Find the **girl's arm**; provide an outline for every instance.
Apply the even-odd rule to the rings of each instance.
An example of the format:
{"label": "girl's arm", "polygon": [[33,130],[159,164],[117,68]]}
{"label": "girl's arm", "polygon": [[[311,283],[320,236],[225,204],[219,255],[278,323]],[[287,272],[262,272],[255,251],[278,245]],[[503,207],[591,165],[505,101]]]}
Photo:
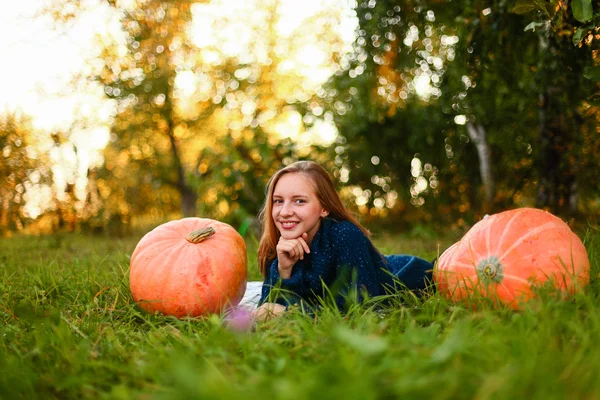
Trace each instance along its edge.
{"label": "girl's arm", "polygon": [[299,260],[303,260],[305,255],[311,252],[306,241],[308,236],[307,233],[303,233],[300,237],[293,239],[285,239],[281,236],[276,247],[279,276],[283,279],[289,279],[291,276],[292,270],[294,266]]}
{"label": "girl's arm", "polygon": [[277,257],[266,270],[266,276],[262,288],[261,298],[259,301],[259,306],[266,302],[275,303],[285,306],[296,304],[300,299],[302,292],[303,270],[299,268],[294,268],[289,279],[282,279],[279,273]]}
{"label": "girl's arm", "polygon": [[[308,301],[310,306],[318,306],[320,302],[319,298],[324,298],[326,302],[333,300],[340,309],[344,311],[348,298],[358,302],[362,301],[365,295],[374,296],[381,294],[379,277],[385,264],[379,252],[375,249],[366,235],[355,225],[349,222],[332,223],[328,221],[327,227],[314,238],[309,258],[310,268],[297,268],[301,265],[295,266],[289,279],[282,279],[278,269],[278,259],[274,260],[268,269],[259,304],[267,302],[288,306],[299,303],[301,299]],[[300,260],[299,263],[303,263],[307,260]]]}
{"label": "girl's arm", "polygon": [[360,303],[367,297],[372,297],[382,294],[381,278],[385,264],[381,255],[375,248],[367,236],[355,225],[349,222],[336,224],[333,230],[331,247],[335,258],[336,278],[332,290],[335,295],[335,302],[341,310],[345,309],[348,301]]}
{"label": "girl's arm", "polygon": [[[367,296],[375,296],[380,294],[380,281],[379,276],[381,268],[385,265],[379,252],[375,249],[366,235],[355,225],[347,221],[336,223],[326,220],[324,229],[316,235],[311,246],[311,252],[308,258],[310,268],[294,268],[292,275],[289,280],[281,279],[281,289],[294,291],[298,296],[291,301],[276,301],[280,304],[290,305],[298,303],[301,298],[309,303],[303,302],[301,307],[311,309],[320,305],[323,299],[325,303],[334,302],[340,310],[345,310],[348,297],[359,303],[365,297],[362,292],[366,290]],[[263,301],[280,278],[277,269],[277,262],[271,265],[269,278],[263,287]],[[285,296],[286,292],[280,293]]]}

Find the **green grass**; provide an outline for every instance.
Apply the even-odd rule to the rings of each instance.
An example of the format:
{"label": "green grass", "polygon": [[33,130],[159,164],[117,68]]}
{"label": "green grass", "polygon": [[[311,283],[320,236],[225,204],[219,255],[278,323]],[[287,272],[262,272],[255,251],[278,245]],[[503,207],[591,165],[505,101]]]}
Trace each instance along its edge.
{"label": "green grass", "polygon": [[[600,397],[600,288],[597,277],[600,270],[600,232],[591,229],[585,239],[592,264],[593,281],[585,293],[565,302],[545,296],[520,312],[490,308],[483,303],[475,310],[449,303],[436,294],[418,299],[396,300],[382,311],[371,304],[353,307],[345,317],[328,308],[312,318],[294,312],[262,324],[249,334],[228,331],[219,315],[197,320],[182,320],[145,314],[134,304],[128,289],[129,257],[140,236],[121,239],[67,235],[48,237],[18,237],[0,240],[0,399],[129,399],[258,398],[281,399],[372,399],[415,398],[457,399],[591,399]],[[432,258],[459,237],[437,239],[406,236],[382,235],[374,240],[383,253],[401,252]],[[256,240],[249,240],[250,279],[256,280]]]}

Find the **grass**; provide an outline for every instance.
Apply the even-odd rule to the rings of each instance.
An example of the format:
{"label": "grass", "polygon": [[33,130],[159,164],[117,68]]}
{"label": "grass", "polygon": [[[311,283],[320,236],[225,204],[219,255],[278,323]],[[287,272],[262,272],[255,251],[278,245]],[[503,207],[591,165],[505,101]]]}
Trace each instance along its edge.
{"label": "grass", "polygon": [[[430,398],[443,399],[591,399],[600,397],[600,345],[600,287],[597,277],[600,270],[600,232],[590,229],[585,239],[592,264],[593,281],[585,292],[566,302],[545,295],[521,312],[490,308],[484,303],[476,310],[449,303],[437,294],[420,298],[397,299],[382,311],[371,304],[354,306],[346,316],[339,315],[335,310],[325,309],[313,319],[292,311],[281,318],[258,325],[252,333],[236,333],[226,328],[220,315],[189,321],[145,314],[134,304],[128,289],[128,259],[141,235],[119,239],[70,235],[46,237],[18,237],[0,240],[0,399],[186,399],[201,398],[342,399]],[[376,243],[383,253],[410,253],[430,259],[458,238],[424,239],[413,236],[377,236]],[[249,240],[250,280],[260,279],[256,269],[256,240]]]}

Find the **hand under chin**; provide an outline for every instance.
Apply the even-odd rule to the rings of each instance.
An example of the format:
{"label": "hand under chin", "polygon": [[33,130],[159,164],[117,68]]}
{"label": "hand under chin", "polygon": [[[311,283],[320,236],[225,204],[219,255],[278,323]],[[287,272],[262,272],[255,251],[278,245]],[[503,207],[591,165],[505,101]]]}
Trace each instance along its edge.
{"label": "hand under chin", "polygon": [[289,240],[291,239],[295,239],[301,236],[301,232],[294,230],[290,230],[292,231],[286,231],[280,232],[282,237]]}

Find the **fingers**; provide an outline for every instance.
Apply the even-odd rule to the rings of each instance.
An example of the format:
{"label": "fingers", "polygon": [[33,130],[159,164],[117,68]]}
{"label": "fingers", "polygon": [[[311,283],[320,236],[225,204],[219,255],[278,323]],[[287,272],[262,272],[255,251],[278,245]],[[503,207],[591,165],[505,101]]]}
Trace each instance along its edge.
{"label": "fingers", "polygon": [[280,236],[276,249],[278,260],[278,267],[281,278],[287,279],[291,274],[291,270],[298,260],[303,260],[305,253],[310,253],[310,249],[307,243],[307,234],[305,233],[299,237],[294,239],[285,239]]}
{"label": "fingers", "polygon": [[266,321],[286,311],[286,307],[279,304],[273,303],[265,303],[259,307],[253,312],[253,316],[259,321]]}
{"label": "fingers", "polygon": [[280,240],[277,246],[277,250],[278,254],[283,252],[287,254],[287,256],[293,259],[303,259],[304,253],[304,249],[301,243],[297,239],[289,240]]}
{"label": "fingers", "polygon": [[308,244],[307,245],[307,240],[308,236],[307,233],[303,233],[302,236],[297,239],[300,243],[302,246],[305,253],[310,253],[310,248]]}
{"label": "fingers", "polygon": [[301,236],[295,239],[287,239],[279,238],[279,242],[288,244],[290,247],[294,248],[294,254],[302,260],[304,257],[304,253],[310,253],[310,248],[306,241],[308,236],[305,232]]}

